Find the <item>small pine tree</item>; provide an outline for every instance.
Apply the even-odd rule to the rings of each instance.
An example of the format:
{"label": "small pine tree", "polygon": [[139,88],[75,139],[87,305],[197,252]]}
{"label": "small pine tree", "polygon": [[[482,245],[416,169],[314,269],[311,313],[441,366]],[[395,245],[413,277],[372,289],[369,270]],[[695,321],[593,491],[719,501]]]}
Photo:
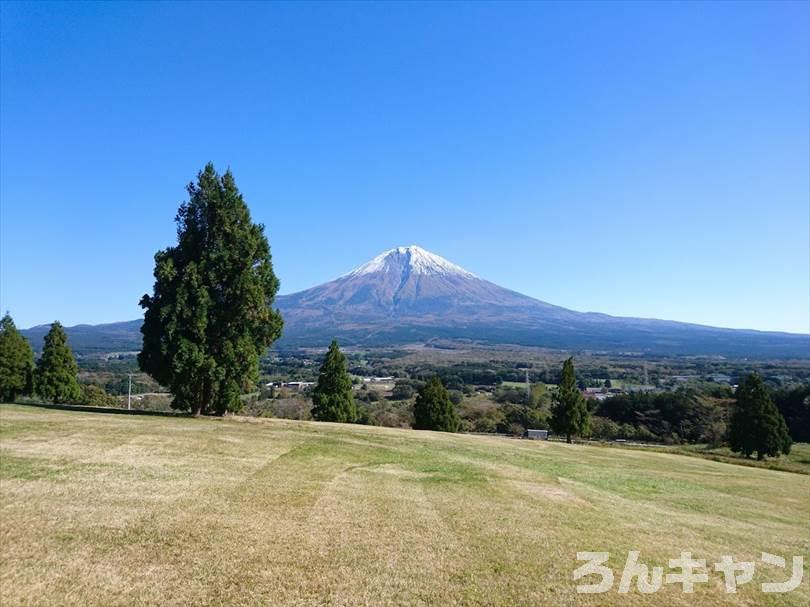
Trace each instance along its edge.
{"label": "small pine tree", "polygon": [[767,456],[776,457],[781,453],[789,454],[792,443],[785,420],[774,404],[760,377],[752,373],[747,376],[737,389],[735,396],[736,400],[730,424],[729,440],[732,451],[739,452],[748,458],[756,451],[758,461]]}
{"label": "small pine tree", "polygon": [[420,389],[414,404],[414,423],[413,428],[418,429],[452,432],[457,432],[460,426],[460,420],[447,390],[438,376],[434,376]]}
{"label": "small pine tree", "polygon": [[320,368],[317,384],[312,393],[313,406],[312,413],[313,418],[319,421],[326,421],[348,423],[354,423],[357,419],[357,411],[352,391],[351,379],[347,370],[346,358],[339,348],[337,341],[333,339]]}
{"label": "small pine tree", "polygon": [[13,402],[17,396],[29,393],[31,389],[34,360],[33,350],[27,340],[19,333],[10,314],[6,313],[0,322],[0,401],[7,402]]}
{"label": "small pine tree", "polygon": [[57,321],[52,324],[44,340],[43,352],[37,364],[34,377],[34,387],[37,394],[45,399],[57,402],[67,402],[74,401],[80,398],[81,392],[77,379],[78,367],[68,343],[66,334],[61,324]]}
{"label": "small pine tree", "polygon": [[589,429],[590,416],[584,399],[577,385],[572,356],[564,362],[559,386],[554,398],[550,423],[552,429],[555,433],[566,436],[566,442],[571,443],[572,435],[586,435]]}

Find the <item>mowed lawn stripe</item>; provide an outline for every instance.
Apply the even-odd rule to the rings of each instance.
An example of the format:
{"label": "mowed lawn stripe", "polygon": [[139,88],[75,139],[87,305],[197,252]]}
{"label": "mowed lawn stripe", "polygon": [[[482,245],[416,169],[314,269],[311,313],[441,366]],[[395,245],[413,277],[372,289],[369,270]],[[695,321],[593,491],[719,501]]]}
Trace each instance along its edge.
{"label": "mowed lawn stripe", "polygon": [[628,550],[641,550],[643,561],[660,567],[686,549],[711,563],[724,554],[757,561],[762,550],[785,556],[808,553],[810,534],[810,476],[737,466],[671,454],[346,425],[236,418],[226,420],[105,415],[2,405],[0,409],[0,589],[3,605],[594,605],[805,605],[809,597],[810,574],[791,595],[764,595],[757,584],[782,578],[778,569],[760,567],[754,582],[741,587],[737,595],[724,594],[718,574],[689,595],[669,584],[656,594],[577,595],[572,577],[578,550],[610,551],[617,586]]}

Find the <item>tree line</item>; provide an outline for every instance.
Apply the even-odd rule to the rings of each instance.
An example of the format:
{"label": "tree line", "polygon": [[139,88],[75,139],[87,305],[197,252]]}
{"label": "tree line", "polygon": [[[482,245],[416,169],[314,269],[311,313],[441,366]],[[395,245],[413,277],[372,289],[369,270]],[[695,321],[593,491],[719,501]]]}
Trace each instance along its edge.
{"label": "tree line", "polygon": [[43,351],[36,363],[33,350],[27,340],[19,332],[10,314],[6,313],[0,322],[0,399],[5,402],[13,402],[17,397],[35,395],[48,401],[69,403],[79,401],[82,397],[82,389],[78,382],[78,366],[71,350],[67,343],[67,336],[62,326],[58,321],[54,322],[45,337]]}
{"label": "tree line", "polygon": [[[177,244],[155,253],[153,293],[144,295],[139,302],[144,311],[143,342],[138,358],[138,367],[171,392],[173,408],[195,414],[224,414],[242,409],[241,394],[253,389],[258,381],[260,356],[282,335],[283,319],[273,306],[279,286],[263,224],[255,224],[230,170],[220,176],[210,162],[187,187],[188,200],[180,205],[176,218]],[[81,399],[82,391],[77,381],[78,369],[62,325],[55,321],[46,337],[42,354],[36,364],[31,347],[16,329],[8,313],[0,324],[0,396],[6,401],[31,392],[50,401],[71,402]],[[729,433],[730,447],[748,457],[754,453],[760,458],[789,452],[791,441],[785,421],[758,376],[750,374],[738,388]],[[362,421],[355,400],[345,357],[334,339],[324,357],[312,398],[312,415],[316,420],[349,423]],[[591,414],[574,371],[573,357],[564,361],[553,397],[548,425],[568,442],[591,433]],[[450,392],[437,375],[420,386],[413,408],[414,428],[457,432],[461,422]],[[459,377],[457,384],[489,377],[490,371],[483,369],[467,377]],[[608,400],[607,410],[622,403]]]}

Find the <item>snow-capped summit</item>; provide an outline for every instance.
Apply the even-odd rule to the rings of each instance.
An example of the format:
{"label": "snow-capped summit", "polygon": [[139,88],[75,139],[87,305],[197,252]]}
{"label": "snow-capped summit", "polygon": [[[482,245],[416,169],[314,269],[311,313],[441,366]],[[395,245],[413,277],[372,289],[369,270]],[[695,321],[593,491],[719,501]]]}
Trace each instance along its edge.
{"label": "snow-capped summit", "polygon": [[454,275],[471,278],[477,278],[474,274],[440,256],[430,252],[416,245],[393,248],[384,252],[345,275],[345,277],[363,275],[381,272],[392,272],[402,274],[441,275]]}
{"label": "snow-capped summit", "polygon": [[436,323],[446,327],[460,324],[467,325],[487,319],[494,319],[501,322],[516,314],[525,317],[526,310],[554,307],[500,287],[479,277],[442,257],[415,245],[392,248],[350,272],[332,281],[307,290],[278,298],[288,328],[304,321],[308,327],[338,325],[352,327],[378,322],[387,326],[407,324],[411,322],[431,324]]}

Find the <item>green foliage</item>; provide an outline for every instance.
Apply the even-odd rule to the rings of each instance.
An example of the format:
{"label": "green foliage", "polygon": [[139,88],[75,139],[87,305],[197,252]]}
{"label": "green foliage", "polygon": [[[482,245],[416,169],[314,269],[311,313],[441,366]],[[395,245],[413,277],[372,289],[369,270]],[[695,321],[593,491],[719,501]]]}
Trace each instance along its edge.
{"label": "green foliage", "polygon": [[6,313],[0,321],[0,401],[7,402],[13,402],[17,396],[27,394],[31,392],[34,363],[33,351],[29,343],[18,331],[10,315]]}
{"label": "green foliage", "polygon": [[34,376],[34,390],[39,396],[50,401],[64,403],[73,402],[80,398],[81,392],[77,379],[78,367],[67,341],[67,336],[61,324],[57,321],[52,324],[44,340],[43,352],[37,364]]}
{"label": "green foliage", "polygon": [[793,441],[810,443],[810,384],[805,384],[789,390],[780,390],[773,394],[774,401],[779,411],[784,417]]}
{"label": "green foliage", "polygon": [[357,421],[358,415],[353,396],[351,379],[347,370],[346,358],[339,348],[337,341],[333,339],[321,366],[316,386],[312,393],[313,408],[312,413],[313,418],[319,421],[325,421],[351,423]]}
{"label": "green foliage", "polygon": [[438,376],[434,376],[419,390],[414,406],[414,429],[421,429],[452,432],[458,432],[460,424],[460,420],[447,390]]}
{"label": "green foliage", "polygon": [[364,401],[368,403],[376,402],[380,400],[380,393],[375,389],[368,389],[367,384],[363,384],[359,392],[358,399]]}
{"label": "green foliage", "polygon": [[633,427],[633,436],[621,436],[621,438],[632,438],[662,442],[671,442],[675,433],[678,441],[705,442],[715,445],[722,443],[725,437],[728,407],[726,402],[721,400],[701,398],[690,389],[680,389],[673,392],[650,393],[640,392],[615,395],[598,403],[595,415],[609,419],[619,424],[626,424]]}
{"label": "green foliage", "polygon": [[[125,395],[129,393],[130,387],[129,378],[125,376],[111,379],[104,383],[103,390],[110,395]],[[142,381],[138,381],[134,376],[131,383],[131,391],[133,395],[145,392],[154,392],[156,387]]]}
{"label": "green foliage", "polygon": [[573,363],[573,358],[568,358],[563,365],[560,383],[552,406],[550,424],[555,433],[566,436],[566,440],[570,443],[572,435],[587,435],[589,430],[589,413],[583,396],[578,388]]}
{"label": "green foliage", "polygon": [[451,401],[456,406],[460,405],[463,401],[464,395],[462,391],[453,389],[448,389],[448,393]]}
{"label": "green foliage", "polygon": [[735,406],[731,420],[729,437],[731,449],[748,457],[755,451],[759,460],[767,456],[776,457],[781,453],[788,454],[792,444],[784,417],[779,412],[773,402],[759,375],[751,373],[747,376],[737,389]]}
{"label": "green foliage", "polygon": [[153,295],[144,295],[140,303],[145,312],[142,350],[137,358],[140,368],[173,393],[173,408],[196,413],[222,413],[241,409],[240,393],[254,385],[258,378],[259,357],[281,335],[282,321],[279,312],[272,307],[279,284],[273,270],[269,246],[262,225],[252,223],[249,211],[229,170],[221,178],[210,163],[187,188],[189,200],[180,206],[177,217],[177,245],[158,252],[155,257],[155,281]]}
{"label": "green foliage", "polygon": [[522,387],[503,385],[499,385],[496,389],[494,395],[494,400],[501,404],[527,404],[528,396],[526,388]]}
{"label": "green foliage", "polygon": [[100,386],[93,384],[82,384],[80,387],[80,395],[76,402],[78,404],[103,407],[115,407],[119,405],[118,400],[113,396],[109,394]]}
{"label": "green foliage", "polygon": [[619,424],[612,420],[604,417],[595,416],[591,418],[590,431],[591,438],[606,440],[613,440],[617,438],[627,438],[622,435],[622,429]]}
{"label": "green foliage", "polygon": [[391,397],[394,400],[408,400],[413,397],[416,391],[410,380],[400,380],[395,383]]}
{"label": "green foliage", "polygon": [[518,436],[522,436],[527,429],[548,429],[548,421],[546,412],[537,408],[528,407],[524,405],[506,404],[500,407],[502,418],[497,425],[496,431],[500,433],[511,434]]}

